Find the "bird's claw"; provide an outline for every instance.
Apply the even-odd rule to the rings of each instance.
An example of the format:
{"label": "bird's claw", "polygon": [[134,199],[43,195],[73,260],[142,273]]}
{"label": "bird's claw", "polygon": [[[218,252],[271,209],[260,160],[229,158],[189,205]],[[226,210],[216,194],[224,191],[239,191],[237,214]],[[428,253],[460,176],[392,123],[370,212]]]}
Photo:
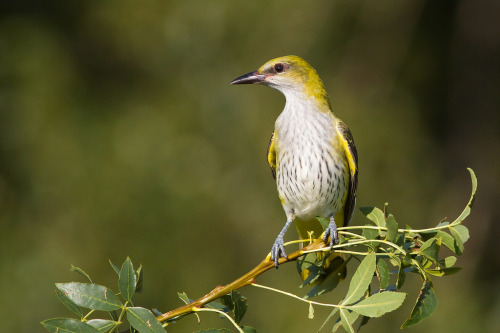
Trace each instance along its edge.
{"label": "bird's claw", "polygon": [[329,241],[330,248],[339,243],[339,241],[337,227],[332,217],[328,226],[325,230],[323,238],[323,240],[327,245],[328,243],[328,239],[330,235],[330,243]]}
{"label": "bird's claw", "polygon": [[279,262],[279,258],[282,257],[288,259],[288,257],[285,251],[283,237],[278,236],[275,241],[272,247],[271,252],[271,261],[274,261],[275,267],[278,268]]}

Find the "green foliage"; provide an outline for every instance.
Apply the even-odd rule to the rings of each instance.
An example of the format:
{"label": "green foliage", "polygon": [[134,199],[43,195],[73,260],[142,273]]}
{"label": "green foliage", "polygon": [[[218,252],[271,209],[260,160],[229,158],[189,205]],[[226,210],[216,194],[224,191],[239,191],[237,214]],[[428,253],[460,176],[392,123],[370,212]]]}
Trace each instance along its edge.
{"label": "green foliage", "polygon": [[[127,257],[120,270],[110,261],[111,265],[119,277],[118,282],[120,293],[116,294],[109,288],[92,283],[90,276],[80,268],[72,266],[71,270],[76,272],[85,278],[89,283],[74,282],[66,283],[56,283],[56,293],[63,304],[72,312],[78,316],[78,320],[70,318],[54,318],[43,321],[42,325],[50,332],[71,332],[94,333],[115,332],[122,323],[125,314],[131,327],[130,331],[147,332],[165,332],[162,326],[148,309],[133,306],[132,296],[142,285],[142,266],[135,272],[131,260]],[[89,319],[89,315],[96,316],[99,310],[111,317],[107,319],[98,318]],[[85,314],[82,308],[90,309]],[[115,313],[120,309],[120,315]],[[120,301],[120,296],[124,302]]]}
{"label": "green foliage", "polygon": [[134,328],[138,331],[142,333],[154,333],[165,332],[162,326],[156,319],[150,311],[144,308],[138,307],[130,307],[126,309],[127,314],[127,318],[129,322],[132,326]]}
{"label": "green foliage", "polygon": [[[474,172],[470,169],[472,184],[472,194],[466,207],[454,222],[442,222],[433,228],[415,230],[410,228],[400,229],[394,216],[387,213],[387,205],[383,210],[373,207],[364,207],[360,209],[370,222],[365,225],[338,228],[342,243],[334,246],[333,250],[350,258],[337,257],[330,263],[333,267],[328,274],[323,268],[330,249],[324,247],[302,252],[297,267],[300,274],[306,266],[309,274],[302,288],[311,282],[319,281],[303,298],[280,290],[251,283],[253,285],[289,296],[309,304],[308,318],[313,319],[315,315],[314,306],[327,306],[333,308],[317,332],[330,324],[332,332],[341,327],[347,332],[354,333],[367,323],[369,319],[379,317],[400,307],[406,299],[406,293],[401,291],[409,275],[417,274],[422,279],[422,286],[410,316],[400,327],[404,328],[415,325],[433,314],[437,307],[437,300],[431,277],[441,277],[459,272],[461,268],[456,266],[457,256],[462,255],[470,232],[462,223],[469,214],[474,201],[477,183]],[[128,257],[119,269],[111,263],[118,276],[119,294],[115,294],[109,288],[93,283],[88,274],[73,265],[72,269],[90,282],[56,283],[56,292],[61,302],[79,319],[65,318],[54,318],[43,321],[42,325],[50,332],[118,332],[118,328],[124,325],[124,318],[128,319],[129,332],[165,332],[159,319],[172,324],[186,314],[204,312],[214,312],[229,320],[239,333],[257,332],[254,327],[239,325],[248,309],[247,299],[234,289],[227,294],[211,298],[211,294],[217,292],[217,288],[203,297],[206,301],[193,301],[184,293],[178,293],[179,298],[188,306],[186,311],[172,317],[162,315],[156,318],[150,310],[134,306],[133,295],[141,289],[143,278],[142,266],[134,271],[132,261]],[[333,290],[345,276],[345,265],[353,258],[361,261],[350,280],[347,293],[339,304],[329,304],[316,302],[309,299]],[[207,333],[233,332],[226,328],[214,329],[198,331]],[[451,251],[454,255],[442,256],[442,248]],[[108,315],[109,319],[95,318],[101,312]],[[316,256],[314,252],[327,252],[322,256]],[[264,270],[254,274],[250,280],[261,274]],[[358,235],[350,230],[362,230]],[[82,308],[89,309],[86,313]],[[353,325],[359,320],[358,326]]]}

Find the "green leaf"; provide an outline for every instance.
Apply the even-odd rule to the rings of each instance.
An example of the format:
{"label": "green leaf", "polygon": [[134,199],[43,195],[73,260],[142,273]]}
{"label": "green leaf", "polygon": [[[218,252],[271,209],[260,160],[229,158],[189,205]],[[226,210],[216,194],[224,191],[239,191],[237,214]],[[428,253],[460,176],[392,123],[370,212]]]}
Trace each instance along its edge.
{"label": "green leaf", "polygon": [[232,298],[231,293],[228,293],[220,298],[221,302],[231,311],[235,310],[234,309],[234,305],[232,301]]}
{"label": "green leaf", "polygon": [[232,291],[231,294],[231,299],[234,306],[233,313],[234,311],[234,318],[237,324],[238,323],[239,323],[243,317],[246,312],[248,306],[247,304],[246,297],[242,296],[238,291]]}
{"label": "green leaf", "polygon": [[257,333],[257,330],[255,328],[248,326],[241,326],[241,327],[245,333]]}
{"label": "green leaf", "polygon": [[349,311],[343,308],[340,308],[340,317],[342,325],[346,332],[352,333],[356,333],[355,332],[350,321],[350,318]]}
{"label": "green leaf", "polygon": [[390,252],[389,255],[389,260],[392,265],[396,267],[400,267],[402,263],[401,260],[398,255],[396,255],[392,252]]}
{"label": "green leaf", "polygon": [[227,329],[223,328],[225,329],[208,329],[194,332],[197,333],[231,333],[231,331]]}
{"label": "green leaf", "polygon": [[405,242],[405,233],[400,233],[402,234],[398,234],[396,238],[396,242],[395,242],[397,246],[403,247]]}
{"label": "green leaf", "polygon": [[119,276],[120,272],[120,269],[115,265],[110,261],[112,260],[108,260],[111,266],[117,275]]}
{"label": "green leaf", "polygon": [[396,284],[396,288],[399,289],[401,289],[404,284],[406,275],[404,271],[404,266],[402,263],[400,267],[399,266],[398,276]]}
{"label": "green leaf", "polygon": [[127,310],[127,318],[130,324],[137,330],[141,333],[166,333],[162,326],[153,315],[149,310],[141,307],[128,307]]}
{"label": "green leaf", "polygon": [[456,251],[457,249],[456,253],[460,255],[463,253],[464,248],[464,244],[469,238],[469,233],[468,228],[462,225],[456,225],[458,226],[450,227],[450,232],[453,237],[455,241]]}
{"label": "green leaf", "polygon": [[301,286],[301,288],[309,284],[311,284],[321,277],[322,268],[321,267],[321,263],[316,264],[315,261],[317,258],[317,253],[309,253],[297,260],[297,269],[301,277],[305,277],[305,278]]}
{"label": "green leaf", "polygon": [[453,237],[449,234],[441,230],[436,233],[435,238],[440,239],[441,239],[441,243],[455,253],[456,253],[457,249],[455,241]]}
{"label": "green leaf", "polygon": [[137,280],[135,292],[142,292],[143,288],[143,277],[144,273],[142,265],[141,264],[137,270],[136,269],[136,274]]}
{"label": "green leaf", "polygon": [[100,332],[107,332],[118,324],[117,322],[109,320],[97,319],[94,319],[87,321],[87,325],[88,324],[95,328]]}
{"label": "green leaf", "polygon": [[100,333],[97,329],[79,320],[72,319],[66,318],[52,318],[54,319],[48,319],[40,323],[50,332],[55,333]]}
{"label": "green leaf", "polygon": [[180,293],[179,291],[177,294],[180,299],[186,304],[189,304],[191,301],[185,292]]}
{"label": "green leaf", "polygon": [[393,215],[391,214],[390,213],[386,220],[387,229],[387,234],[386,239],[391,242],[395,242],[398,236],[398,224]]}
{"label": "green leaf", "polygon": [[470,236],[469,235],[469,231],[467,227],[463,225],[458,225],[454,227],[451,228],[455,230],[456,230],[461,237],[463,241],[463,243],[467,242]]}
{"label": "green leaf", "polygon": [[136,277],[133,268],[133,264],[128,256],[125,261],[122,265],[119,276],[119,289],[122,297],[128,301],[131,301],[135,291],[136,285]]}
{"label": "green leaf", "polygon": [[439,276],[450,275],[458,273],[462,268],[460,267],[448,267],[450,268],[434,269],[426,269],[425,271],[430,274],[435,276]]}
{"label": "green leaf", "polygon": [[[330,267],[335,267],[335,270],[331,271],[328,275],[311,289],[304,297],[306,299],[318,296],[327,293],[336,288],[340,281],[344,279],[346,270],[345,268],[347,261],[337,257],[330,265]],[[338,264],[337,262],[342,262]],[[324,277],[324,273],[322,276]]]}
{"label": "green leaf", "polygon": [[389,272],[387,264],[384,259],[378,259],[377,262],[377,274],[379,278],[380,282],[380,289],[386,289],[388,285],[389,281]]}
{"label": "green leaf", "polygon": [[83,307],[95,310],[100,310],[107,311],[116,310],[122,307],[121,303],[114,293],[108,288],[99,285],[75,282],[69,283],[56,283],[56,287],[77,305]]}
{"label": "green leaf", "polygon": [[326,231],[326,229],[329,225],[330,221],[327,219],[323,217],[317,217],[317,218],[321,224],[322,227],[324,231],[325,229]]}
{"label": "green leaf", "polygon": [[371,281],[374,274],[376,263],[376,256],[374,252],[371,252],[364,258],[358,267],[351,280],[349,288],[346,296],[342,304],[349,304],[358,301],[365,293]]}
{"label": "green leaf", "polygon": [[309,308],[308,317],[309,319],[313,319],[314,317],[314,309],[312,303],[309,303]]}
{"label": "green leaf", "polygon": [[437,306],[437,301],[432,285],[429,281],[425,281],[418,297],[415,305],[409,318],[405,321],[401,327],[402,328],[408,327],[414,325],[427,318],[434,312]]}
{"label": "green leaf", "polygon": [[447,268],[453,267],[457,260],[457,258],[453,256],[449,256],[444,259],[439,261],[439,265],[444,267]]}
{"label": "green leaf", "polygon": [[364,316],[371,317],[379,317],[384,314],[392,311],[396,309],[401,306],[406,296],[406,293],[385,291],[373,295],[364,299],[358,303],[349,307],[349,309],[358,313]]}
{"label": "green leaf", "polygon": [[70,299],[62,292],[60,290],[56,290],[56,293],[61,302],[71,311],[77,315],[81,318],[83,317],[83,313],[81,309]]}
{"label": "green leaf", "polygon": [[360,210],[369,220],[373,221],[376,225],[381,227],[385,227],[386,225],[385,217],[383,211],[376,207],[361,207]]}
{"label": "green leaf", "polygon": [[[368,240],[377,239],[380,233],[380,231],[376,229],[370,229],[364,228],[363,231],[363,236]],[[380,244],[379,242],[371,242],[369,243],[374,250],[375,252],[379,248]]]}
{"label": "green leaf", "polygon": [[89,275],[84,271],[81,268],[71,265],[71,269],[70,270],[78,273],[88,280],[91,283],[93,283]]}
{"label": "green leaf", "polygon": [[438,256],[440,248],[440,245],[437,238],[432,238],[423,243],[418,252],[430,260],[434,262],[438,262]]}

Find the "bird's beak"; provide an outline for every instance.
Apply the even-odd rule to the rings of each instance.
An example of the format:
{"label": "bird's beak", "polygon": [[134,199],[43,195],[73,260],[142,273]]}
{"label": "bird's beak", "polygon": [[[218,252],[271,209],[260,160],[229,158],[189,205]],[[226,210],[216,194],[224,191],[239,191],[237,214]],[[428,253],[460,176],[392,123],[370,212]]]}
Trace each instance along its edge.
{"label": "bird's beak", "polygon": [[264,82],[266,76],[262,74],[260,74],[256,71],[254,71],[241,76],[235,79],[230,83],[231,85],[238,84],[251,84],[260,83]]}

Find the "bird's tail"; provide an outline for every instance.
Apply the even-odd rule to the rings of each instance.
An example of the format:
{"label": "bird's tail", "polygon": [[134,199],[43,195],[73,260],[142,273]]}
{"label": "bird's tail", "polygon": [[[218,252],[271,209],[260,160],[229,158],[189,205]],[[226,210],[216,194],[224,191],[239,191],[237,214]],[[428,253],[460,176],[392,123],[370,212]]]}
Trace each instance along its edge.
{"label": "bird's tail", "polygon": [[[343,254],[333,251],[329,252],[320,252],[310,253],[300,258],[297,262],[297,268],[303,281],[303,286],[307,285],[314,286],[321,284],[327,284],[329,288],[334,289],[338,282],[345,278],[347,273],[346,266],[347,262]],[[321,236],[323,232],[323,228],[319,220],[307,221],[296,220],[295,221],[298,232],[301,239],[310,239],[314,240]]]}

